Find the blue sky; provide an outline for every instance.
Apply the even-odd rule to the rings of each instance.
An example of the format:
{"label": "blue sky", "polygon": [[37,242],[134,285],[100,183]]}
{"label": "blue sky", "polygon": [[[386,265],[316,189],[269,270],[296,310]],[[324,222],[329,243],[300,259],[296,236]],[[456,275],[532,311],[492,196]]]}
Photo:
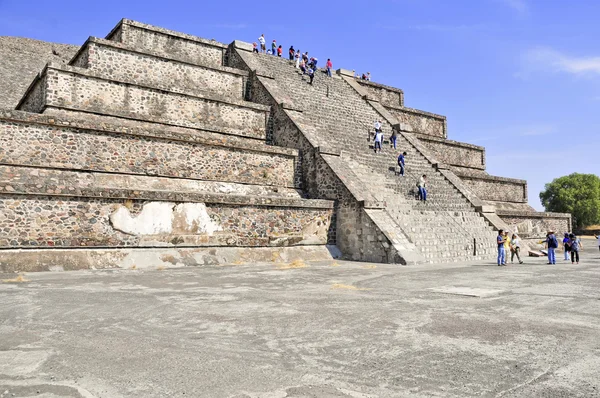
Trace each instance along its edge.
{"label": "blue sky", "polygon": [[354,1],[259,1],[149,0],[85,2],[77,1],[0,0],[0,35],[22,36],[63,43],[82,44],[89,35],[104,37],[120,18],[124,17],[228,43],[234,40],[254,41],[263,32],[269,41],[274,38],[285,47],[291,44],[320,58],[331,58],[335,67],[371,72],[374,81],[405,89],[405,105],[448,116],[449,139],[486,146],[488,173],[495,175],[528,179],[530,204],[542,211],[538,195],[544,184],[557,177],[575,172],[600,174],[600,146],[598,112],[600,105],[600,23],[600,0],[388,0]]}

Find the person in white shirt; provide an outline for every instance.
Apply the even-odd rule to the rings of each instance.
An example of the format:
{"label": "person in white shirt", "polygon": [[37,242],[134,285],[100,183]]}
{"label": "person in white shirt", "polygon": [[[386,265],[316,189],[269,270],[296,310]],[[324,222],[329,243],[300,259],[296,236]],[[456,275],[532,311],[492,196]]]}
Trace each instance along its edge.
{"label": "person in white shirt", "polygon": [[259,42],[261,47],[261,52],[264,53],[265,53],[266,49],[266,41],[263,33],[258,39]]}
{"label": "person in white shirt", "polygon": [[513,233],[511,240],[510,239],[511,260],[511,264],[512,262],[513,264],[515,255],[517,257],[519,264],[523,264],[523,262],[520,257],[520,241],[517,235]]}
{"label": "person in white shirt", "polygon": [[598,246],[600,251],[600,235],[596,236],[594,237],[596,237],[598,241]]}
{"label": "person in white shirt", "polygon": [[378,148],[380,153],[382,148],[383,135],[381,131],[382,130],[380,130],[376,132],[375,136],[374,145],[374,150],[376,154],[378,152]]}

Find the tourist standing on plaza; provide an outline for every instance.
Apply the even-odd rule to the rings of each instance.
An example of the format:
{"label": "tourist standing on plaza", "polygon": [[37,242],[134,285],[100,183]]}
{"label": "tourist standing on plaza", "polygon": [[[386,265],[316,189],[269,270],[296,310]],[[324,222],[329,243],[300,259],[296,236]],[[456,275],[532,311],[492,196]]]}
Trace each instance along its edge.
{"label": "tourist standing on plaza", "polygon": [[510,239],[511,260],[511,264],[514,263],[515,254],[518,260],[519,264],[523,264],[523,262],[520,257],[520,241],[517,235],[513,233],[511,240]]}
{"label": "tourist standing on plaza", "polygon": [[331,61],[332,60],[328,59],[326,65],[327,71],[327,75],[330,77],[332,77],[332,73],[331,71],[333,66]]}
{"label": "tourist standing on plaza", "polygon": [[570,239],[571,257],[572,264],[573,263],[579,264],[580,258],[579,253],[580,249],[584,249],[580,239],[576,236],[574,234],[570,234],[569,237]]}
{"label": "tourist standing on plaza", "polygon": [[298,69],[300,64],[301,56],[300,50],[297,50],[295,56],[296,66],[295,64],[296,69]]}
{"label": "tourist standing on plaza", "polygon": [[546,241],[547,245],[548,257],[548,264],[555,264],[555,251],[558,246],[558,242],[555,235],[554,236],[554,231],[548,231]]}
{"label": "tourist standing on plaza", "polygon": [[399,174],[400,176],[404,176],[405,172],[405,157],[407,154],[407,152],[404,152],[399,155],[397,160],[400,171],[399,169]]}
{"label": "tourist standing on plaza", "polygon": [[375,153],[377,153],[379,148],[379,152],[381,152],[382,146],[383,135],[381,131],[382,130],[376,130],[374,141],[374,149]]}
{"label": "tourist standing on plaza", "polygon": [[419,194],[419,200],[424,201],[428,200],[427,199],[427,190],[426,175],[424,174],[419,180],[418,184]]}
{"label": "tourist standing on plaza", "polygon": [[600,251],[600,235],[594,237],[598,240],[598,247]]}
{"label": "tourist standing on plaza", "polygon": [[499,266],[506,265],[506,256],[504,243],[505,241],[505,237],[504,232],[503,230],[499,230],[497,238],[498,255],[497,260],[497,265]]}
{"label": "tourist standing on plaza", "polygon": [[288,53],[289,55],[289,59],[290,61],[294,61],[295,51],[294,46],[293,48],[293,44],[289,49]]}
{"label": "tourist standing on plaza", "polygon": [[564,237],[562,242],[563,244],[564,256],[564,260],[567,261],[570,259],[570,240],[569,235],[568,233],[564,233]]}
{"label": "tourist standing on plaza", "polygon": [[393,130],[390,140],[390,147],[393,147],[393,149],[397,149],[396,148],[397,135],[396,130]]}
{"label": "tourist standing on plaza", "polygon": [[265,53],[266,51],[266,41],[263,33],[258,39],[259,42],[261,47],[261,53]]}
{"label": "tourist standing on plaza", "polygon": [[273,55],[276,55],[277,51],[277,44],[275,38],[272,42],[271,46],[271,50]]}

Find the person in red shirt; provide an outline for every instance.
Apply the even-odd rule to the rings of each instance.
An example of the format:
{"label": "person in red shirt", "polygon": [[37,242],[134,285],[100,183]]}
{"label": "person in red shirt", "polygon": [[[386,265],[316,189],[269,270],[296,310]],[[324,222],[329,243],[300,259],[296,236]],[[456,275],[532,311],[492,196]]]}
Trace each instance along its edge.
{"label": "person in red shirt", "polygon": [[280,44],[279,47],[277,49],[277,56],[280,57],[282,56],[282,47]]}
{"label": "person in red shirt", "polygon": [[332,63],[330,59],[328,59],[326,63],[327,76],[332,77],[332,71],[331,73],[332,67]]}

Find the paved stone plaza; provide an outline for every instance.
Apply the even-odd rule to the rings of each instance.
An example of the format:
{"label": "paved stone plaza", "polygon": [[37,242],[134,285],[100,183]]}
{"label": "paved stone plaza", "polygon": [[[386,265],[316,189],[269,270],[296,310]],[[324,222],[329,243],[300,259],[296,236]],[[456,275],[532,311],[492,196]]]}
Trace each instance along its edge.
{"label": "paved stone plaza", "polygon": [[579,267],[563,263],[548,267],[543,258],[526,258],[526,264],[500,267],[489,262],[476,264],[401,266],[345,262],[273,264],[258,265],[40,273],[25,274],[26,283],[2,282],[0,290],[0,397],[157,397],[180,396],[203,397],[424,397],[436,396],[535,397],[600,397],[600,255],[590,242]]}

